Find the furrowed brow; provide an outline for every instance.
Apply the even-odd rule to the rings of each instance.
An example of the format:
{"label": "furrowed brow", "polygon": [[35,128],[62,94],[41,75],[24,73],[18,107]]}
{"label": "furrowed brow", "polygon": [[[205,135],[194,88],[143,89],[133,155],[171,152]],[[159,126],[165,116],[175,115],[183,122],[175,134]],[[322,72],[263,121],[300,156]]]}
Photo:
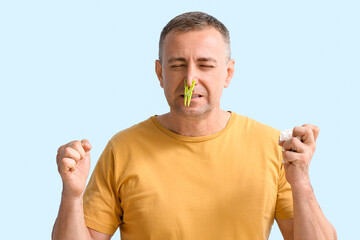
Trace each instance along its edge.
{"label": "furrowed brow", "polygon": [[215,59],[211,58],[200,58],[196,60],[199,62],[213,62],[215,65],[217,63]]}
{"label": "furrowed brow", "polygon": [[186,62],[186,59],[184,58],[178,57],[176,58],[174,57],[169,59],[168,58],[167,63],[170,64],[177,61]]}

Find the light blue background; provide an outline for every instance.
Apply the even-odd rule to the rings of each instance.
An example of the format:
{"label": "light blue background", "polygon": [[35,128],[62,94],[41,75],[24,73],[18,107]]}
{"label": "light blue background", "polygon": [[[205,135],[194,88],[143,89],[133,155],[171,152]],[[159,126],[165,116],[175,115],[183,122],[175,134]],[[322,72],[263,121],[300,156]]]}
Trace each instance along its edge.
{"label": "light blue background", "polygon": [[[225,24],[231,32],[232,56],[236,62],[236,72],[230,87],[223,92],[222,108],[247,116],[281,130],[306,123],[316,124],[321,130],[310,170],[311,181],[318,201],[326,216],[336,228],[340,239],[354,239],[358,234],[360,209],[359,186],[359,107],[360,53],[359,16],[360,6],[358,1],[223,1],[151,1],[145,2],[109,1],[0,1],[0,103],[1,108],[0,129],[1,187],[0,210],[1,239],[49,239],[60,201],[62,185],[55,161],[57,148],[66,142],[77,139],[88,138],[92,144],[92,170],[107,141],[116,133],[153,115],[168,112],[168,106],[154,72],[154,64],[158,51],[158,40],[161,30],[170,19],[179,14],[188,11],[201,10],[213,15]],[[283,239],[275,222],[270,239]],[[118,230],[113,239],[120,239]]]}

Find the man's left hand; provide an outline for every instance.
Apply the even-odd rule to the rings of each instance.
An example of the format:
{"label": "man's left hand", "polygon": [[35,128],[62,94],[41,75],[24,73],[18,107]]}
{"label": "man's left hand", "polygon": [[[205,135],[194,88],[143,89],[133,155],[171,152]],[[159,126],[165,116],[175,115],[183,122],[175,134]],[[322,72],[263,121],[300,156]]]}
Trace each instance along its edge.
{"label": "man's left hand", "polygon": [[[293,136],[290,140],[278,142],[280,146],[283,146],[283,150],[282,154],[284,163],[285,173],[287,181],[289,182],[291,186],[299,185],[310,184],[309,175],[309,167],[311,160],[316,148],[316,140],[319,134],[319,129],[317,126],[309,124],[305,124],[300,127],[295,127],[293,130]],[[302,137],[300,141],[296,136]]]}

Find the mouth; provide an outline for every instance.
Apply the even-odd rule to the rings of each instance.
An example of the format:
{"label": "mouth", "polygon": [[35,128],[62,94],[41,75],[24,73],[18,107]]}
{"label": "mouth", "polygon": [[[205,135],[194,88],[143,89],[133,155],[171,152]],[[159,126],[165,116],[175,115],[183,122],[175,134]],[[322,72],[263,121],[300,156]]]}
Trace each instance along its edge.
{"label": "mouth", "polygon": [[[203,96],[199,94],[192,94],[192,98],[199,98]],[[184,98],[184,94],[182,94],[181,97]]]}

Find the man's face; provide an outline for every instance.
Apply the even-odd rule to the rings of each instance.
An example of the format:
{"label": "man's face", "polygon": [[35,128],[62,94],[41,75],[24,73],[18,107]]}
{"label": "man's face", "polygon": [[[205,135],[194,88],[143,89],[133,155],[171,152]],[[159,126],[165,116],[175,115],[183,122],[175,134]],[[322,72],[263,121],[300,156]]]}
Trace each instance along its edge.
{"label": "man's face", "polygon": [[[156,62],[156,72],[160,81],[160,85],[164,88],[165,95],[171,110],[182,116],[189,117],[198,117],[220,109],[220,99],[222,94],[223,88],[228,86],[233,75],[234,69],[234,60],[227,61],[226,56],[226,45],[220,33],[214,28],[208,28],[203,30],[186,32],[170,32],[165,39],[163,49],[162,64],[158,59]],[[187,84],[190,88],[193,80],[195,80],[195,85],[189,107],[184,105],[184,79],[187,79]]]}

